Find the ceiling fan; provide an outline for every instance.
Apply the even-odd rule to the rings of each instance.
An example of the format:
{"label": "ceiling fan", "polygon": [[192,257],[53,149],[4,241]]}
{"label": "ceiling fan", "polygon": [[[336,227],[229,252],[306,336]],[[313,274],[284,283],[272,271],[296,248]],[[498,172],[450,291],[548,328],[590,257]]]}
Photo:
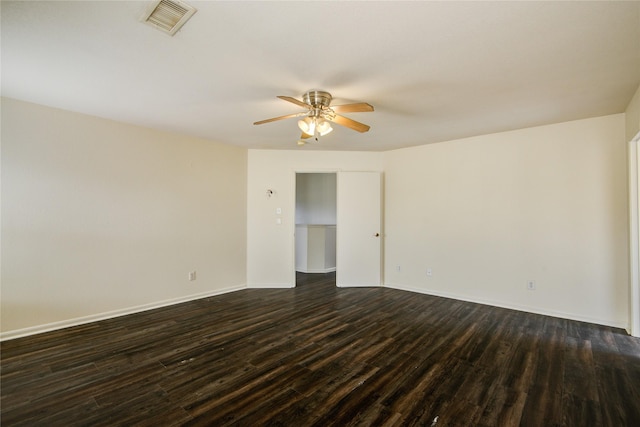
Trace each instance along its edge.
{"label": "ceiling fan", "polygon": [[287,96],[277,96],[278,98],[292,103],[304,108],[307,111],[277,117],[255,122],[254,125],[258,125],[271,122],[290,118],[306,116],[305,118],[298,121],[298,125],[302,132],[301,138],[298,144],[303,145],[306,139],[314,137],[317,142],[319,136],[323,136],[332,131],[331,122],[344,126],[362,133],[369,130],[370,126],[353,120],[335,113],[362,112],[369,112],[374,111],[374,107],[367,103],[355,103],[331,106],[332,97],[330,93],[320,90],[309,90],[303,96],[303,101]]}

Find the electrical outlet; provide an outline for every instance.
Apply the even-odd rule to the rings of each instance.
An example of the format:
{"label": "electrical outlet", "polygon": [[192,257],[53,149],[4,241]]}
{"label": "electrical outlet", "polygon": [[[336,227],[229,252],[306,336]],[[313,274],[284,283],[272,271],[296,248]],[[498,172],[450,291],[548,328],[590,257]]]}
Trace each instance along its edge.
{"label": "electrical outlet", "polygon": [[532,291],[536,289],[536,286],[535,281],[529,280],[531,281],[527,281],[527,289]]}
{"label": "electrical outlet", "polygon": [[432,277],[433,275],[432,270],[431,268],[427,268],[426,273],[426,274],[428,277]]}
{"label": "electrical outlet", "polygon": [[196,279],[196,271],[190,271],[188,275],[188,280],[191,281],[195,281]]}
{"label": "electrical outlet", "polygon": [[396,272],[400,273],[401,271],[401,267],[402,266],[398,265],[396,267]]}

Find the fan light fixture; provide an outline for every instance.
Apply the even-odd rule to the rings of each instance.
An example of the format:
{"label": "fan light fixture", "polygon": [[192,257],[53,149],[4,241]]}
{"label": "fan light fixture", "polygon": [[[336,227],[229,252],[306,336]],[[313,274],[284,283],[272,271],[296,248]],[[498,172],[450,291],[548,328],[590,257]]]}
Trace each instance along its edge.
{"label": "fan light fixture", "polygon": [[329,134],[333,129],[329,122],[323,119],[319,119],[316,117],[307,117],[304,119],[298,121],[298,127],[306,134],[312,136],[316,136],[318,135],[323,136]]}

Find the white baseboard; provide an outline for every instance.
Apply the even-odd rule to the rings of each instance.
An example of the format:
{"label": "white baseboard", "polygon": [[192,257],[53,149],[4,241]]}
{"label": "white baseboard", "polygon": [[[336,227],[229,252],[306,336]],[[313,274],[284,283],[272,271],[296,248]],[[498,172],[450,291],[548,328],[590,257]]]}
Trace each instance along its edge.
{"label": "white baseboard", "polygon": [[212,291],[195,294],[147,304],[86,316],[41,325],[10,331],[0,333],[0,341],[4,341],[61,329],[118,317],[150,310],[181,303],[246,289],[246,285],[237,285],[239,286],[229,287]]}
{"label": "white baseboard", "polygon": [[281,283],[277,284],[248,284],[245,288],[252,289],[281,289],[294,288],[296,284],[286,283]]}
{"label": "white baseboard", "polygon": [[317,273],[325,273],[334,272],[336,271],[336,267],[332,267],[334,268],[316,269],[298,269],[296,270],[297,272],[314,274]]}
{"label": "white baseboard", "polygon": [[[288,283],[280,284],[264,284],[242,285],[215,290],[137,306],[56,322],[0,333],[0,342],[18,338],[66,328],[136,313],[190,301],[237,291],[244,289],[282,289],[296,287]],[[629,330],[629,325],[591,317],[576,315],[572,313],[561,312],[540,309],[503,303],[498,301],[484,300],[443,292],[439,292],[400,285],[387,284],[383,286],[394,289],[447,298],[526,312],[615,327]]]}
{"label": "white baseboard", "polygon": [[389,288],[452,299],[497,307],[536,314],[596,324],[624,329],[629,333],[629,325],[624,323],[619,323],[614,321],[592,317],[579,315],[572,313],[563,312],[551,310],[547,310],[514,304],[504,303],[504,302],[485,299],[471,298],[463,295],[422,289],[401,285],[385,284],[384,286]]}

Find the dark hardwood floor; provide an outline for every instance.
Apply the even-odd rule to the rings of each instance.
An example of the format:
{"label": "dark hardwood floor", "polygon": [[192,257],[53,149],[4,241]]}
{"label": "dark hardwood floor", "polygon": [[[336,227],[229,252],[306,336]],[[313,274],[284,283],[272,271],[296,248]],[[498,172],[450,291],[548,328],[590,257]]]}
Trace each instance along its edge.
{"label": "dark hardwood floor", "polygon": [[1,426],[226,425],[253,426],[381,426],[422,425],[431,426],[640,426],[640,341],[618,329],[383,288],[336,289],[334,275],[300,275],[297,289],[245,290],[127,316],[5,342],[1,346]]}

